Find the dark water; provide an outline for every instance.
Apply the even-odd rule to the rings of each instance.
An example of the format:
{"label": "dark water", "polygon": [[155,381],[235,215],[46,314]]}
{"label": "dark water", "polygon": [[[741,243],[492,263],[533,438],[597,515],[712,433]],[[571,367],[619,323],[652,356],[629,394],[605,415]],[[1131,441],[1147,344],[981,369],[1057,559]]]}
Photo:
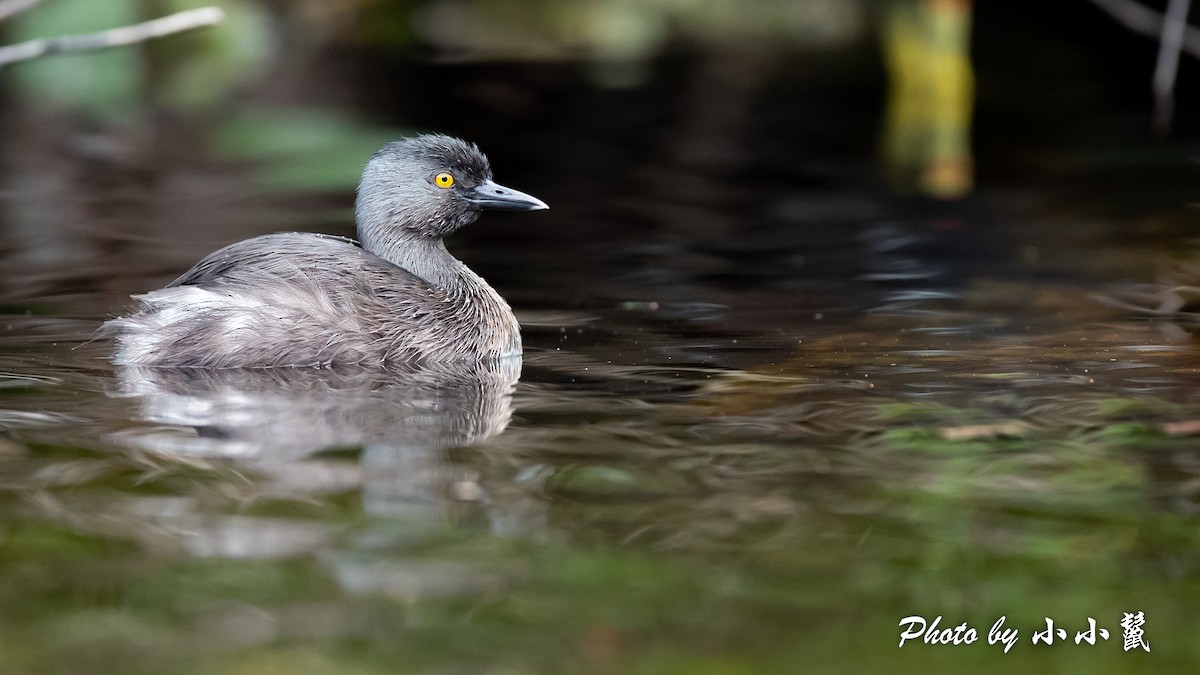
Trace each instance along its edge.
{"label": "dark water", "polygon": [[[797,131],[778,107],[766,107],[717,163],[693,154],[665,99],[564,84],[560,71],[518,68],[488,75],[573,113],[561,125],[518,113],[473,128],[504,182],[546,198],[549,213],[486,217],[450,245],[516,307],[528,345],[522,362],[464,372],[287,371],[246,373],[161,373],[112,369],[92,331],[134,292],[160,285],[220,242],[282,228],[348,232],[349,193],[247,192],[252,170],[166,147],[163,166],[104,177],[117,185],[59,208],[86,224],[60,233],[78,247],[10,247],[0,292],[0,669],[5,672],[352,673],[675,673],[1012,671],[1063,672],[1183,672],[1199,660],[1194,609],[1200,599],[1200,447],[1197,322],[1185,288],[1199,279],[1188,145],[1059,143],[1034,165],[1020,144],[979,163],[981,187],[956,203],[895,196],[880,187],[870,164],[871,101],[842,116],[785,98],[813,126]],[[432,68],[455,83],[409,112],[424,125],[449,101],[461,120],[481,119],[470,68]],[[912,615],[977,628],[974,645],[898,645],[901,619]],[[28,211],[20,172],[9,173],[6,239],[54,219],[51,205]],[[1142,611],[1151,652],[1122,650],[1122,614]],[[987,643],[987,630],[1002,616],[1021,633],[1011,652]],[[1094,646],[1074,642],[1090,616],[1112,635]],[[1049,646],[1030,643],[1049,617],[1070,635]],[[1141,123],[1115,114],[1109,121],[1124,130]]]}

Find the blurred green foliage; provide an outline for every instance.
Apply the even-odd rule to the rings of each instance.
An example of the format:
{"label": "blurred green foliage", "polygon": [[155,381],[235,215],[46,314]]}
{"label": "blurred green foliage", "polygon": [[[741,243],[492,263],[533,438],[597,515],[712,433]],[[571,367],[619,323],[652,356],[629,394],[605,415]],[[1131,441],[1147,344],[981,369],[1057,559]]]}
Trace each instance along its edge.
{"label": "blurred green foliage", "polygon": [[[133,50],[116,49],[98,53],[43,58],[14,67],[9,75],[22,93],[34,98],[92,109],[105,114],[115,116],[127,111],[140,99],[142,82],[137,54]],[[86,0],[65,0],[58,2],[50,2],[18,16],[13,22],[9,35],[19,41],[108,29],[137,21],[136,3],[132,0],[97,2]]]}
{"label": "blurred green foliage", "polygon": [[246,109],[233,114],[214,134],[215,151],[220,157],[256,161],[256,181],[263,190],[345,190],[355,185],[368,158],[384,144],[405,135],[403,131],[369,126],[354,122],[346,114],[333,111],[276,108],[272,109]]}
{"label": "blurred green foliage", "polygon": [[[223,101],[232,88],[253,78],[272,44],[264,10],[252,0],[222,0],[218,5],[226,12],[226,20],[217,26],[167,37],[157,42],[92,52],[50,56],[13,66],[11,74],[19,92],[31,100],[77,109],[105,118],[125,117],[141,109],[150,97],[173,108],[197,108]],[[9,37],[17,41],[107,30],[158,17],[163,14],[145,15],[140,0],[54,0],[39,5],[13,19]],[[150,59],[167,59],[170,77],[163,80],[161,91],[151,91]],[[167,0],[154,4],[155,9],[167,13],[214,4],[205,0]]]}

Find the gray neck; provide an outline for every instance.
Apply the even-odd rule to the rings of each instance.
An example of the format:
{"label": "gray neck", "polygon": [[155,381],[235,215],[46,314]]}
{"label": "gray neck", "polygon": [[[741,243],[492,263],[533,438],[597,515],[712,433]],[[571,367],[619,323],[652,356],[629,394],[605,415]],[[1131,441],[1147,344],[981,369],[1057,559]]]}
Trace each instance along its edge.
{"label": "gray neck", "polygon": [[452,297],[474,296],[485,295],[491,290],[481,278],[470,270],[466,265],[449,253],[442,240],[416,239],[402,239],[392,241],[382,250],[376,250],[364,243],[369,251],[441,289]]}

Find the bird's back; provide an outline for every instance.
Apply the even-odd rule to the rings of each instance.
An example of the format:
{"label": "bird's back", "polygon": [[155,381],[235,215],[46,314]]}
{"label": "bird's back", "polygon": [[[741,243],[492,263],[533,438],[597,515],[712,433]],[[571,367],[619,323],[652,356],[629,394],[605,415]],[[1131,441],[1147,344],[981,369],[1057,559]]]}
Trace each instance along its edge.
{"label": "bird's back", "polygon": [[118,343],[113,361],[121,365],[233,368],[365,363],[377,364],[393,360],[449,360],[502,354],[514,338],[519,353],[519,334],[509,308],[499,300],[511,334],[497,339],[481,328],[475,299],[454,297],[413,274],[360,248],[352,240],[319,234],[281,233],[240,241],[211,254],[165,288],[136,297],[142,306],[136,313],[106,323]]}

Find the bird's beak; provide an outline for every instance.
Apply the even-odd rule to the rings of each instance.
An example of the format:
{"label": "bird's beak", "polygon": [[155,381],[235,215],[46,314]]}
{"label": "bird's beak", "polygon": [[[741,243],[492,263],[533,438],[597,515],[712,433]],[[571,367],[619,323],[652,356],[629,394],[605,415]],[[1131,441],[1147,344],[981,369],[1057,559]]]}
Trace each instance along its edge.
{"label": "bird's beak", "polygon": [[498,184],[489,179],[483,182],[470,192],[467,198],[472,204],[484,209],[519,211],[528,211],[548,209],[548,205],[536,197]]}

